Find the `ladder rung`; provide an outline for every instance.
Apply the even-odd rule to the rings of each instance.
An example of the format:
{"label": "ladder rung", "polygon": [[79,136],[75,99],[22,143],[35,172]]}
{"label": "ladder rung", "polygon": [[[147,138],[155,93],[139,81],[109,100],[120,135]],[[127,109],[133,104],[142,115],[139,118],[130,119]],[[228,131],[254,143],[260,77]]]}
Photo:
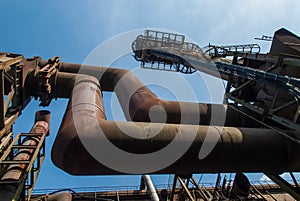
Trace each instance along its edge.
{"label": "ladder rung", "polygon": [[19,184],[19,181],[3,180],[1,182],[0,180],[0,185],[3,184]]}
{"label": "ladder rung", "polygon": [[41,136],[44,134],[40,133],[20,133],[20,136],[28,136],[32,137],[37,136]]}
{"label": "ladder rung", "polygon": [[23,149],[21,148],[30,149],[35,149],[38,147],[34,145],[13,145],[12,149],[13,148],[18,148]]}
{"label": "ladder rung", "polygon": [[12,160],[8,161],[2,161],[0,164],[28,164],[31,162],[28,160]]}

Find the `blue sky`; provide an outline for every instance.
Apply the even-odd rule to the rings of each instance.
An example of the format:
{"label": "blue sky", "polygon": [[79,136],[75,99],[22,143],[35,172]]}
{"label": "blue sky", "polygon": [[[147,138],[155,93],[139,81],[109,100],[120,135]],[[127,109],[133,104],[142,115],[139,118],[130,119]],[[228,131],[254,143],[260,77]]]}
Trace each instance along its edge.
{"label": "blue sky", "polygon": [[[117,34],[135,29],[158,28],[173,30],[186,35],[203,47],[209,43],[218,44],[238,44],[258,42],[262,46],[264,51],[268,51],[269,43],[256,41],[253,39],[262,35],[273,35],[275,30],[284,27],[299,35],[300,31],[299,21],[300,17],[300,2],[296,0],[247,0],[243,1],[235,0],[207,0],[173,1],[169,0],[161,1],[116,0],[106,1],[102,0],[44,1],[5,1],[1,2],[1,12],[0,51],[7,52],[20,53],[27,57],[40,56],[47,59],[57,55],[64,61],[76,63],[82,63],[94,48]],[[68,100],[58,100],[52,102],[49,108],[52,112],[51,125],[51,135],[47,140],[47,157],[36,186],[38,188],[54,188],[86,186],[139,185],[139,177],[127,176],[110,177],[106,176],[80,177],[71,176],[63,172],[54,166],[50,159],[50,149],[54,139]],[[15,132],[25,132],[29,131],[33,121],[35,111],[39,109],[38,102],[32,101],[15,124]],[[168,98],[164,91],[158,89],[156,93],[161,97]],[[154,182],[158,183],[162,181],[161,177],[154,177]],[[124,61],[124,68],[128,68],[129,61]],[[105,100],[109,101],[111,95],[107,94]],[[122,59],[114,65],[122,65]],[[193,81],[196,87],[198,82]],[[199,98],[205,101],[205,97]]]}

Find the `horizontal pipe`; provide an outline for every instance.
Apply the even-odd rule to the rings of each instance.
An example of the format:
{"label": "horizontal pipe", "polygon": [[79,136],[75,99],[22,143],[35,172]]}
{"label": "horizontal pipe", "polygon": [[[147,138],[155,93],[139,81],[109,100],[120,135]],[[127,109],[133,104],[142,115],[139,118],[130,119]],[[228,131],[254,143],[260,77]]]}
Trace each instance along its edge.
{"label": "horizontal pipe", "polygon": [[[55,82],[52,88],[51,89],[51,97],[56,98],[69,98],[75,84],[76,80],[80,80],[82,78],[90,79],[90,76],[89,76],[82,74],[76,74],[70,73],[58,72],[56,75]],[[36,76],[36,72],[34,70],[30,71],[29,71],[25,80],[25,93],[31,96],[38,97],[39,95],[38,93],[39,81]]]}
{"label": "horizontal pipe", "polygon": [[[71,174],[78,175],[97,175],[120,174],[128,173],[143,174],[151,173],[189,175],[195,173],[240,172],[271,172],[300,171],[300,165],[297,159],[298,155],[299,147],[272,130],[265,129],[188,125],[133,122],[116,122],[106,120],[103,108],[101,90],[96,78],[89,80],[82,80],[76,83],[60,128],[56,139],[52,148],[52,160],[56,166]],[[107,139],[116,147],[128,153],[136,154],[136,159],[134,165],[137,169],[133,170],[126,166],[131,162],[122,157],[122,153],[114,156],[114,150],[104,146]],[[141,162],[147,154],[161,151],[165,147],[172,143],[177,148],[165,155],[159,154],[155,157],[152,157],[149,162],[154,167],[150,170],[143,170],[145,164]],[[191,144],[183,153],[178,155],[178,160],[174,161],[167,166],[161,169],[154,169],[159,162],[167,161],[178,153],[176,152],[191,140]],[[198,157],[202,147],[214,142],[212,137],[208,142],[206,136],[220,136],[217,140],[215,145],[209,153],[204,157]],[[111,167],[107,164],[117,162],[118,159],[123,164],[120,171]]]}
{"label": "horizontal pipe", "polygon": [[[147,87],[131,72],[127,70],[97,66],[93,66],[67,63],[62,63],[57,79],[57,83],[55,89],[55,97],[61,97],[66,98],[70,93],[70,88],[74,85],[74,78],[70,77],[77,73],[79,77],[83,74],[92,76],[100,80],[100,84],[103,91],[115,91],[123,111],[127,120],[132,121],[146,122],[167,123],[193,124],[200,125],[219,125],[247,127],[259,127],[260,125],[255,121],[228,105],[197,103],[172,101],[168,101],[160,99]],[[70,74],[62,73],[64,72],[68,72]],[[59,87],[61,86],[69,86],[67,87]]]}

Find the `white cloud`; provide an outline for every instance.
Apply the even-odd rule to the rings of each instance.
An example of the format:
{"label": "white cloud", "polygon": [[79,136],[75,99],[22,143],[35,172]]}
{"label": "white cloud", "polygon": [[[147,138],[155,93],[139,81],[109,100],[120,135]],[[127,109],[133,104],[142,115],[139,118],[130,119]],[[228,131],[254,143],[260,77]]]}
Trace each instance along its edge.
{"label": "white cloud", "polygon": [[271,179],[264,174],[263,174],[259,180],[261,182],[268,182],[273,181]]}
{"label": "white cloud", "polygon": [[230,1],[226,0],[201,0],[179,1],[168,0],[162,1],[158,0],[148,1],[132,1],[96,1],[89,5],[81,15],[85,22],[80,26],[91,31],[92,36],[97,38],[97,42],[104,32],[106,36],[110,37],[123,32],[138,28],[145,28],[158,27],[177,31],[190,37],[202,45],[206,45],[210,42],[218,44],[230,44],[256,42],[253,37],[259,37],[264,34],[269,35],[273,35],[274,31],[282,27],[285,27],[299,34],[300,28],[298,25],[298,19],[300,19],[300,2],[296,0],[267,0],[263,1],[257,0],[247,0],[243,1],[235,0]]}
{"label": "white cloud", "polygon": [[[279,176],[281,177],[285,180],[289,182],[293,182],[291,177],[290,174],[291,173],[284,173]],[[264,182],[271,182],[272,180],[270,178],[263,174],[260,178],[259,181]],[[294,173],[294,175],[297,181],[299,182],[299,179],[298,179],[300,175],[299,173]]]}

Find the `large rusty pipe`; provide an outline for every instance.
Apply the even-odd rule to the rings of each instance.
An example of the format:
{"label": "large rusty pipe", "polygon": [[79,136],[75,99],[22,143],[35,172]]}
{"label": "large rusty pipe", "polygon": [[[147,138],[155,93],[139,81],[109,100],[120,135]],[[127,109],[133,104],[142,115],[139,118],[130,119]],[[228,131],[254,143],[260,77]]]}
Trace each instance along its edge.
{"label": "large rusty pipe", "polygon": [[[206,126],[152,123],[132,122],[116,122],[106,120],[103,109],[101,91],[96,78],[79,80],[75,85],[65,114],[56,139],[52,148],[52,159],[55,165],[67,172],[76,175],[95,175],[124,174],[124,172],[108,167],[99,161],[103,157],[114,162],[114,160],[125,160],[125,158],[118,159],[113,157],[111,150],[105,148],[101,143],[108,139],[115,147],[123,150],[128,153],[133,153],[139,156],[143,156],[148,153],[158,152],[164,147],[174,142],[179,149],[186,144],[189,140],[193,139],[191,145],[177,160],[166,167],[149,172],[139,171],[144,164],[137,160],[135,164],[137,170],[133,172],[126,172],[139,174],[144,173],[158,173],[188,175],[195,173],[240,172],[272,172],[299,171],[300,165],[297,159],[297,155],[299,147],[272,130],[265,129]],[[204,159],[199,159],[198,155],[208,133],[211,135],[221,135],[212,151]],[[150,164],[157,164],[162,154],[155,157],[151,158]],[[142,139],[134,138],[130,136],[140,136],[145,137]],[[170,157],[177,151],[169,152]],[[124,161],[123,166],[127,165],[129,161]],[[92,154],[94,151],[100,158]],[[177,134],[181,137],[176,138]],[[164,160],[169,159],[166,156]]]}
{"label": "large rusty pipe", "polygon": [[[45,135],[49,134],[50,112],[45,110],[41,110],[36,112],[35,123],[32,129],[31,129],[29,133],[35,134],[40,133],[44,135]],[[3,175],[1,179],[1,181],[16,181],[16,182],[20,180],[24,174],[27,167],[27,164],[23,163],[19,164],[15,164],[9,165],[6,171]],[[9,184],[5,184],[1,186],[0,195],[1,200],[12,200],[15,194],[18,187],[17,185]],[[13,160],[18,161],[26,161],[30,160],[34,151],[34,149],[30,148],[22,148],[18,150],[18,152],[13,159]],[[28,136],[23,140],[22,145],[25,146],[35,146],[39,143],[40,139],[40,137],[36,136]]]}
{"label": "large rusty pipe", "polygon": [[[57,81],[66,80],[62,83],[75,83],[72,81],[66,81],[71,79],[67,78],[67,74],[62,75],[61,72],[77,73],[93,76],[99,80],[103,91],[115,91],[126,118],[130,121],[148,122],[167,123],[195,124],[198,125],[219,125],[247,127],[259,127],[258,123],[239,112],[231,106],[218,104],[192,103],[188,102],[168,101],[160,99],[147,87],[131,72],[127,70],[97,66],[92,66],[68,63],[62,63]],[[56,91],[58,95],[65,94],[67,95],[71,92],[64,92],[65,88],[59,87],[64,85],[57,84]],[[71,84],[67,84],[67,86],[71,86]]]}

